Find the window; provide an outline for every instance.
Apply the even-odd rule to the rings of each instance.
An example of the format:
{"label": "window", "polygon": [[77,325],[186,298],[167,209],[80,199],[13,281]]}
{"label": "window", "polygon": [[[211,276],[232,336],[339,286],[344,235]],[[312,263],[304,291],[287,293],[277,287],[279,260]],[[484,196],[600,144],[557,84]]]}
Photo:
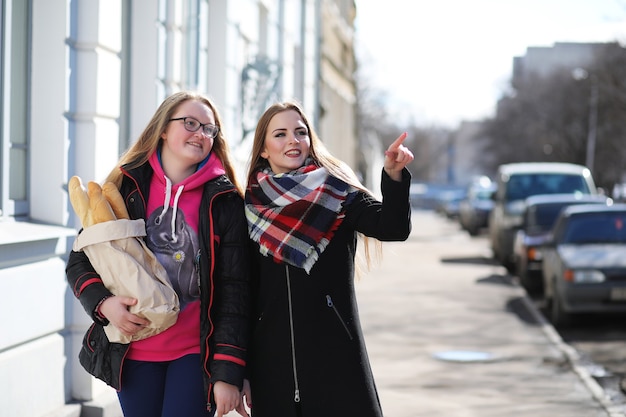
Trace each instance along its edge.
{"label": "window", "polygon": [[208,5],[206,0],[189,0],[188,7],[185,20],[186,24],[183,35],[185,40],[184,44],[185,50],[185,64],[184,84],[190,88],[205,92],[207,88],[204,75],[208,71],[207,66],[210,61],[208,54]]}
{"label": "window", "polygon": [[585,213],[571,218],[562,243],[575,244],[597,244],[626,243],[626,228],[624,227],[626,220],[624,213],[614,212],[616,213]]}
{"label": "window", "polygon": [[535,173],[531,174],[519,174],[511,176],[507,187],[506,198],[509,201],[524,199],[533,195],[543,194],[576,193],[589,194],[590,190],[581,174],[542,173]]}
{"label": "window", "polygon": [[14,217],[23,218],[28,217],[28,174],[29,152],[28,130],[29,64],[29,28],[28,19],[30,2],[19,0],[2,0],[0,12],[0,97],[2,97],[0,119],[0,218]]}
{"label": "window", "polygon": [[188,0],[184,2],[160,2],[158,14],[158,48],[159,52],[157,77],[161,80],[162,85],[161,98],[181,89],[188,89],[200,91],[206,91],[206,74],[210,60],[208,56],[208,0]]}

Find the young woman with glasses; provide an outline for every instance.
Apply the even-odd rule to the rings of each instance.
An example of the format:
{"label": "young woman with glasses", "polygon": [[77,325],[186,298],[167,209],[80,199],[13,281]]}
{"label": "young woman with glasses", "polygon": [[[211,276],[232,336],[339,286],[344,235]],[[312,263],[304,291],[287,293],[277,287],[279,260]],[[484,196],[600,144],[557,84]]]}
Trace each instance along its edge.
{"label": "young woman with glasses", "polygon": [[129,312],[128,307],[137,302],[133,297],[111,294],[83,252],[71,252],[66,271],[70,287],[94,322],[85,336],[79,358],[86,370],[116,389],[125,417],[222,416],[233,410],[247,416],[241,400],[248,334],[249,265],[247,227],[244,214],[243,195],[235,174],[217,110],[209,98],[190,92],[178,92],[164,100],[138,139],[123,155],[106,180],[115,183],[124,198],[131,219],[145,219],[147,245],[164,267],[180,301],[180,311],[176,323],[159,334],[127,344],[109,343],[102,326],[114,325],[130,336],[147,324],[145,319]]}

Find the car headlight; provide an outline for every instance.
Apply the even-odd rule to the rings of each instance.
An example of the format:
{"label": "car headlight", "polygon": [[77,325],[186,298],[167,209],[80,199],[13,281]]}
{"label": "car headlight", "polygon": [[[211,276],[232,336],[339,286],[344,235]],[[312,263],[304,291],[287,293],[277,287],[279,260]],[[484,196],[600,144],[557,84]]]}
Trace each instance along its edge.
{"label": "car headlight", "polygon": [[564,272],[564,280],[575,283],[598,283],[606,281],[605,275],[601,271],[595,270],[569,270],[569,269]]}

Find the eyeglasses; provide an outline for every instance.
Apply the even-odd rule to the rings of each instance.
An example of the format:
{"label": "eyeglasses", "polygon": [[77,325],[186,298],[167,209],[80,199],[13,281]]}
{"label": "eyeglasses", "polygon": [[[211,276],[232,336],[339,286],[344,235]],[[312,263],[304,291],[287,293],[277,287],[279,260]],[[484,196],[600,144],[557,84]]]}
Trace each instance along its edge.
{"label": "eyeglasses", "polygon": [[202,126],[203,132],[206,136],[210,138],[214,138],[218,135],[219,127],[208,123],[204,124],[200,122],[194,118],[190,117],[183,117],[177,118],[169,119],[169,121],[175,121],[182,120],[185,130],[190,132],[194,132],[198,131]]}

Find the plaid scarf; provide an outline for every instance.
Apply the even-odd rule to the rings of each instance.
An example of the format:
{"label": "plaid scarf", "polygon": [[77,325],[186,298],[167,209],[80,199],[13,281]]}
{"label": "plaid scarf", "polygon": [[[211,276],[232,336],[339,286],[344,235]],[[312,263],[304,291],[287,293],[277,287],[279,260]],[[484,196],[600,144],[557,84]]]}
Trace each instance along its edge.
{"label": "plaid scarf", "polygon": [[286,174],[273,174],[269,168],[256,173],[247,188],[245,199],[245,208],[250,238],[260,244],[260,252],[266,256],[271,255],[276,262],[284,262],[303,269],[308,273],[326,247],[345,216],[345,206],[355,195],[354,190],[350,185],[328,174],[328,170],[312,165],[307,165]]}

